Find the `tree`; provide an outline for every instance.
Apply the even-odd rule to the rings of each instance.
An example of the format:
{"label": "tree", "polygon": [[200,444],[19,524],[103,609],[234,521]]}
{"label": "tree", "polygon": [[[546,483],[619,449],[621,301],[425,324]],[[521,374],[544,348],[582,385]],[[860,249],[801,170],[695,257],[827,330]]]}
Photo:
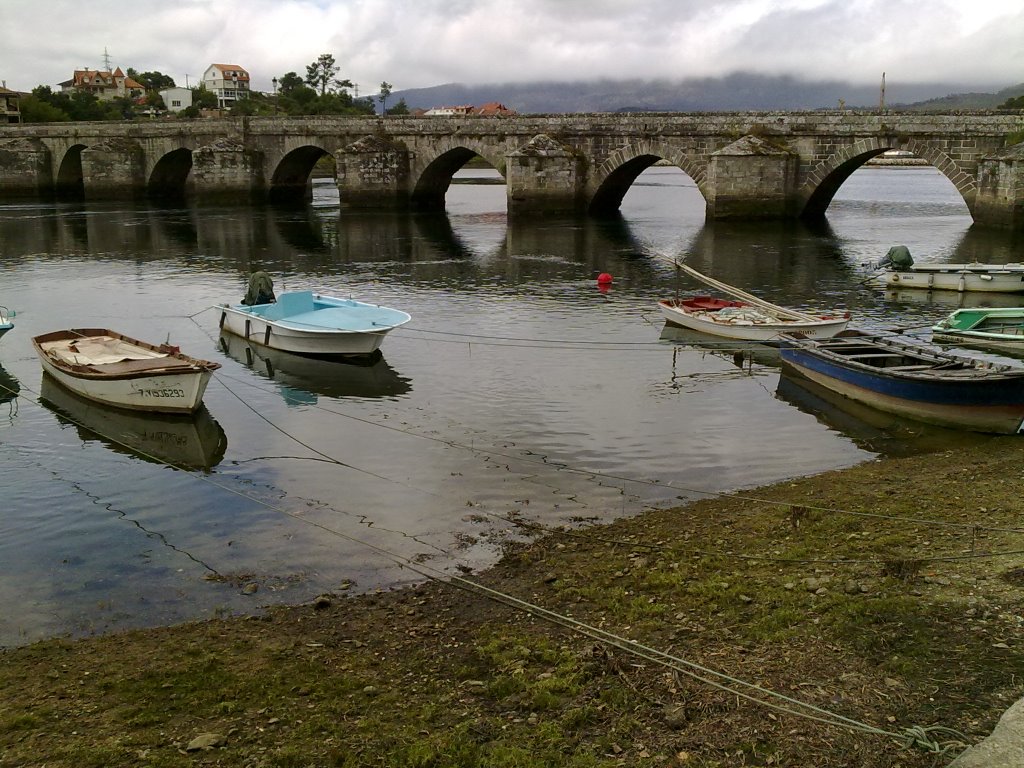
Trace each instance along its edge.
{"label": "tree", "polygon": [[176,86],[174,79],[157,71],[141,73],[137,80],[149,89],[157,91],[168,88],[172,88]]}
{"label": "tree", "polygon": [[401,98],[396,105],[391,108],[386,110],[386,114],[391,115],[408,115],[411,113],[403,97]]}
{"label": "tree", "polygon": [[305,81],[308,85],[315,88],[319,87],[319,92],[321,96],[326,95],[328,86],[334,81],[336,76],[340,69],[336,63],[335,58],[330,54],[326,53],[320,55],[316,61],[308,65]]}
{"label": "tree", "polygon": [[132,68],[128,68],[127,72],[127,76],[135,80],[144,86],[148,90],[158,90],[175,87],[175,82],[173,78],[157,71],[138,73]]}
{"label": "tree", "polygon": [[279,94],[286,95],[298,89],[307,87],[303,79],[298,74],[293,71],[285,74],[278,79]]}
{"label": "tree", "polygon": [[218,102],[216,94],[201,85],[191,89],[193,105],[200,109],[206,108],[211,109],[217,108]]}
{"label": "tree", "polygon": [[380,84],[380,93],[378,98],[382,106],[382,113],[387,115],[386,104],[387,98],[392,94],[392,85],[385,81]]}
{"label": "tree", "polygon": [[20,99],[20,110],[21,118],[24,123],[44,123],[69,121],[70,117],[67,112],[41,98],[34,92]]}
{"label": "tree", "polygon": [[1015,98],[1010,98],[998,105],[997,109],[1024,109],[1024,94]]}

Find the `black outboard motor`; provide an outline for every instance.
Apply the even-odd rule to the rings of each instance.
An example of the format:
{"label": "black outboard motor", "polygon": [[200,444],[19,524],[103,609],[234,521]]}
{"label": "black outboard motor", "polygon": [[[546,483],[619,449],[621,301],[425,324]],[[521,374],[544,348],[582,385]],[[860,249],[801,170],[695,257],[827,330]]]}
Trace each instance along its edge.
{"label": "black outboard motor", "polygon": [[247,292],[241,303],[245,305],[252,305],[274,303],[276,302],[276,297],[273,290],[273,282],[269,274],[264,271],[258,271],[250,275]]}

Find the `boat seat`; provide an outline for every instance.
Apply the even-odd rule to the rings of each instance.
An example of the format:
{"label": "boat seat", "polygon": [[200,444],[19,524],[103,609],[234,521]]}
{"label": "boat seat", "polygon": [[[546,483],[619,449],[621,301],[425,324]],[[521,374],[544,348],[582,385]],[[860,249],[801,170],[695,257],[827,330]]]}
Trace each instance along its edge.
{"label": "boat seat", "polygon": [[924,370],[933,368],[935,366],[928,364],[919,364],[917,365],[891,366],[886,368],[887,371],[905,371]]}
{"label": "boat seat", "polygon": [[262,316],[268,320],[276,321],[313,311],[315,308],[314,299],[312,291],[302,291],[282,294],[276,303],[267,307]]}
{"label": "boat seat", "polygon": [[101,364],[88,365],[91,369],[104,374],[122,374],[148,371],[182,369],[189,369],[193,368],[188,362],[172,357],[162,357],[160,358],[133,359]]}
{"label": "boat seat", "polygon": [[905,356],[901,353],[891,352],[875,352],[871,353],[844,355],[845,359],[858,359],[881,358],[889,358],[894,357],[901,358]]}

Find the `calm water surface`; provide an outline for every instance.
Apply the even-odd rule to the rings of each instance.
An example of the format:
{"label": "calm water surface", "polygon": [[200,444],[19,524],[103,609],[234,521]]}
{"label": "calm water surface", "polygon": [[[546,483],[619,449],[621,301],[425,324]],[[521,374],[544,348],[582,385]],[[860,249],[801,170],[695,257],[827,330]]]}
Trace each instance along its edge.
{"label": "calm water surface", "polygon": [[[1007,234],[977,233],[953,187],[935,169],[862,169],[846,183],[821,228],[772,223],[704,225],[704,202],[687,175],[660,167],[642,174],[613,222],[558,218],[523,224],[506,221],[503,185],[454,183],[446,217],[340,213],[332,186],[317,183],[312,206],[288,211],[246,208],[174,209],[124,206],[0,205],[0,303],[17,311],[16,328],[0,342],[0,454],[5,502],[0,520],[0,645],[172,622],[302,600],[347,585],[354,591],[396,586],[417,578],[398,563],[408,557],[442,570],[489,564],[499,543],[520,534],[510,515],[553,526],[609,519],[655,506],[853,464],[881,454],[926,450],[981,438],[901,424],[879,414],[835,409],[825,396],[781,381],[774,359],[710,351],[663,327],[655,300],[698,287],[678,279],[666,255],[781,304],[848,308],[862,327],[919,331],[954,308],[956,297],[890,296],[861,286],[865,265],[901,242],[921,261],[1024,261],[1020,245]],[[142,418],[84,404],[44,381],[29,340],[35,334],[73,326],[109,327],[150,341],[170,340],[191,354],[223,363],[195,420]],[[216,303],[239,301],[251,270],[271,271],[278,291],[310,288],[405,309],[414,321],[387,338],[380,361],[359,366],[274,356],[218,334]],[[611,290],[598,290],[595,277],[603,271],[615,276]]]}

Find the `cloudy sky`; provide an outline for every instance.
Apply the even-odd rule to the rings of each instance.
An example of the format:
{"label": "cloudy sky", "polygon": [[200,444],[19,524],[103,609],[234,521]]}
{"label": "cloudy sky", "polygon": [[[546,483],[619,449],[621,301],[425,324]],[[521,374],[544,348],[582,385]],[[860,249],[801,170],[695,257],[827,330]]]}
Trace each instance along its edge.
{"label": "cloudy sky", "polygon": [[0,0],[0,77],[10,88],[27,91],[40,84],[54,87],[80,68],[103,68],[105,50],[111,66],[169,74],[180,85],[194,85],[210,63],[239,64],[251,73],[254,89],[271,91],[271,78],[292,71],[300,73],[322,53],[331,53],[362,94],[376,93],[385,79],[397,90],[456,82],[469,84],[610,78],[672,79],[721,75],[740,70],[866,84],[879,82],[883,71],[891,82],[924,83],[937,82],[1004,87],[1024,82],[1024,0],[605,0],[130,0],[40,0],[14,5],[14,0]]}

